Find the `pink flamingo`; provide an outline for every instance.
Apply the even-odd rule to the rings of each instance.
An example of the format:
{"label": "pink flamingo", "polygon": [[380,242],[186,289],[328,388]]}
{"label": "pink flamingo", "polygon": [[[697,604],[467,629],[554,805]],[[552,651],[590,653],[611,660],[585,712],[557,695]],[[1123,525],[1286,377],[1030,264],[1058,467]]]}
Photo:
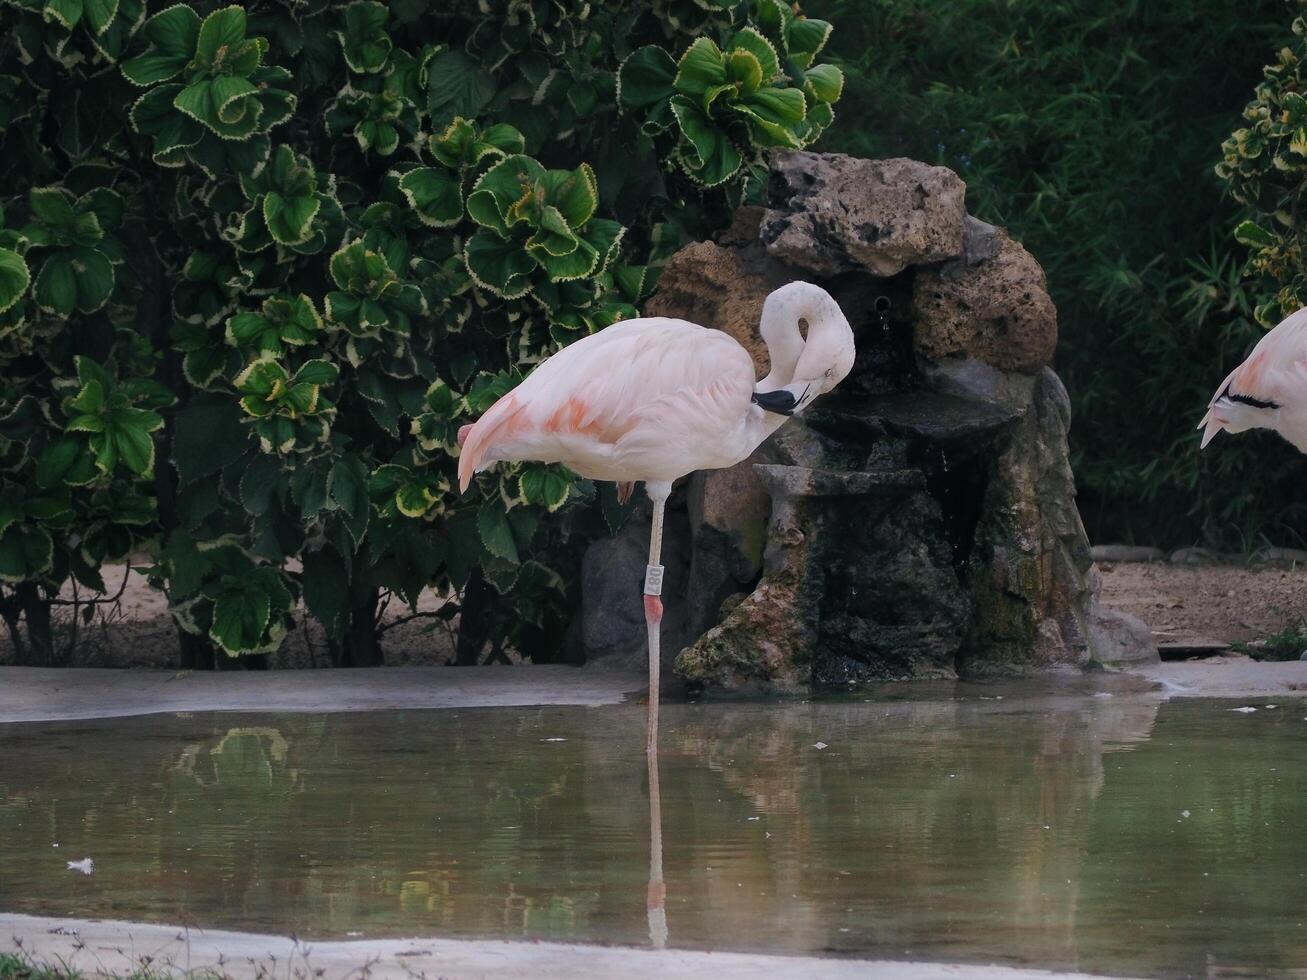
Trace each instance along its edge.
{"label": "pink flamingo", "polygon": [[1271,428],[1303,452],[1307,450],[1307,308],[1292,314],[1261,338],[1247,359],[1228,375],[1219,387],[1198,427],[1204,430],[1200,448],[1205,448],[1220,431],[1237,433],[1256,428]]}
{"label": "pink flamingo", "polygon": [[635,482],[643,482],[653,505],[650,551],[643,592],[649,649],[650,706],[656,711],[659,687],[662,568],[660,560],[664,505],[675,480],[696,470],[729,467],[747,458],[773,431],[847,376],[855,360],[853,332],[838,305],[825,290],[806,282],[793,282],[772,292],[765,300],[759,326],[770,356],[770,373],[757,383],[750,354],[728,334],[678,319],[652,317],[620,322],[560,350],[544,361],[515,389],[502,397],[474,424],[460,429],[459,488],[465,492],[475,473],[500,460],[528,460],[563,464],[584,479],[616,481],[625,500]]}

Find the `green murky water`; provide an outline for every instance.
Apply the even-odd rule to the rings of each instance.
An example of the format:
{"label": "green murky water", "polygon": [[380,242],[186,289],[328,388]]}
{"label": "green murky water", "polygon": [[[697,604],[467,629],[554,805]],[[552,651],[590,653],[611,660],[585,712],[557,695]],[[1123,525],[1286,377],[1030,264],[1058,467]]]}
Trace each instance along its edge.
{"label": "green murky water", "polygon": [[[660,795],[667,940],[671,946],[1021,964],[1152,975],[1264,974],[1307,969],[1307,706],[1297,701],[1242,714],[1223,702],[1157,702],[1131,697],[979,699],[949,701],[664,707]],[[215,714],[0,726],[0,911],[161,921],[317,937],[437,935],[649,944],[650,812],[639,706],[277,716]],[[65,868],[85,856],[95,860],[91,876]]]}

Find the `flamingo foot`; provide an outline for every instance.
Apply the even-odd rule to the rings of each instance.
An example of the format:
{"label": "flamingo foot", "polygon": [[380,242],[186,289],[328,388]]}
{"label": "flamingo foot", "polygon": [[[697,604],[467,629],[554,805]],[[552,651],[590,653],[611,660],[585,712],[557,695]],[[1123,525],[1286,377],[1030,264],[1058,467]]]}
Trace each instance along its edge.
{"label": "flamingo foot", "polygon": [[645,614],[648,621],[656,623],[661,622],[664,610],[662,601],[659,596],[647,594],[643,596]]}

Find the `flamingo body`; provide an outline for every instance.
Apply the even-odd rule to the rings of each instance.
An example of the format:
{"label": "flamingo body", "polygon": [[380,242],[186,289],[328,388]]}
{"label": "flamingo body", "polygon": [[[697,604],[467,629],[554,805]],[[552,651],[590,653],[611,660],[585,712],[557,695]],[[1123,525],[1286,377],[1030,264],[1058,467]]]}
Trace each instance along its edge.
{"label": "flamingo body", "polygon": [[1197,427],[1204,430],[1201,446],[1205,448],[1220,431],[1238,433],[1254,428],[1269,428],[1277,432],[1301,451],[1307,452],[1307,308],[1293,313],[1260,339],[1249,356],[1226,377],[1209,403],[1208,410]]}
{"label": "flamingo body", "polygon": [[724,333],[672,318],[641,318],[617,324],[557,352],[540,365],[521,385],[498,401],[467,433],[459,461],[460,486],[465,490],[474,474],[496,461],[525,459],[562,464],[584,478],[622,482],[670,482],[694,470],[726,467],[745,459],[769,432],[767,413],[752,402],[755,384],[753,360],[740,344]]}

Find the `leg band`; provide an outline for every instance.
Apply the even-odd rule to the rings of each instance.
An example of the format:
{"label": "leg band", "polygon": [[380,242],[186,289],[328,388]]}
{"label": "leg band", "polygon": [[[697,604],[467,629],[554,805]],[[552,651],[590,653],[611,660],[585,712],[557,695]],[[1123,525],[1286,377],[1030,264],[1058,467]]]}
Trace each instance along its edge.
{"label": "leg band", "polygon": [[645,595],[654,596],[660,596],[662,590],[664,567],[660,565],[646,565],[646,574],[643,591]]}

